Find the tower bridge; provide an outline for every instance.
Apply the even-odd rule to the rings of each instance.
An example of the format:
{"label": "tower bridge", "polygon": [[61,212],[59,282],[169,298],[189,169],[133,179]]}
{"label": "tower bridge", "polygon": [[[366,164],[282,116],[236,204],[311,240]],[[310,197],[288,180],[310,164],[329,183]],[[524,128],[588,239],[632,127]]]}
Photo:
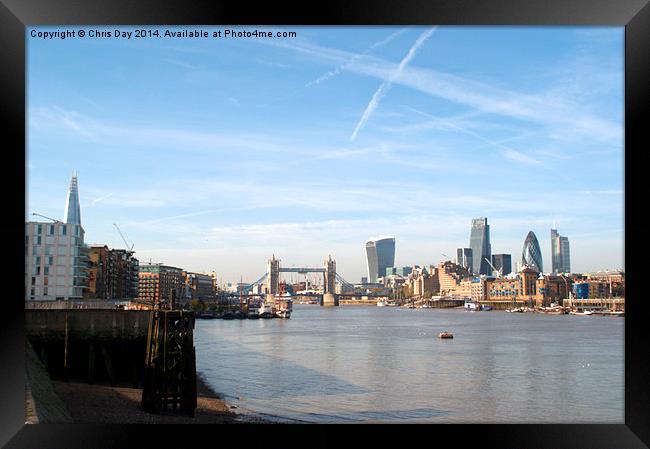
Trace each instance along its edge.
{"label": "tower bridge", "polygon": [[267,262],[267,270],[265,274],[256,281],[245,287],[243,291],[246,293],[250,292],[255,285],[264,285],[266,293],[267,301],[274,301],[275,295],[279,293],[280,273],[298,273],[302,274],[311,273],[322,273],[324,288],[322,306],[338,306],[339,304],[336,292],[336,282],[346,287],[353,286],[336,273],[336,261],[329,255],[324,261],[322,267],[281,267],[280,260],[273,255]]}

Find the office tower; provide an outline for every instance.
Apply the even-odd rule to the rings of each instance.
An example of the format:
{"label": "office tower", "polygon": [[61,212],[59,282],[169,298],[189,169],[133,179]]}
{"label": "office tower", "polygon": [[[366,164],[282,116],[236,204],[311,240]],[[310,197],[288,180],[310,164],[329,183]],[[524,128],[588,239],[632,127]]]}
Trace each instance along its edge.
{"label": "office tower", "polygon": [[512,263],[510,254],[495,254],[491,256],[491,262],[494,267],[504,276],[512,272]]}
{"label": "office tower", "polygon": [[481,217],[472,220],[472,225],[470,239],[470,246],[472,253],[472,273],[477,275],[482,274],[487,275],[492,272],[486,259],[490,260],[491,254],[491,249],[489,231],[489,226],[485,217]]}
{"label": "office tower", "polygon": [[551,229],[551,243],[552,269],[553,273],[570,273],[570,255],[569,242],[568,238],[559,234],[556,229]]}
{"label": "office tower", "polygon": [[386,268],[394,266],[395,250],[395,238],[391,237],[382,237],[384,238],[369,239],[365,244],[367,260],[368,278],[368,283],[376,283],[379,277],[384,275],[386,272]]}
{"label": "office tower", "polygon": [[80,205],[78,189],[77,177],[76,172],[73,172],[71,179],[70,184],[67,195],[67,199],[64,212],[64,218],[66,223],[79,225],[81,224],[80,211]]}
{"label": "office tower", "polygon": [[533,231],[529,231],[529,232],[525,239],[522,252],[522,258],[521,260],[522,264],[526,265],[530,268],[535,270],[539,272],[543,272],[542,255],[541,250],[536,236]]}
{"label": "office tower", "polygon": [[471,273],[473,270],[473,265],[472,248],[457,248],[457,264],[467,269]]}

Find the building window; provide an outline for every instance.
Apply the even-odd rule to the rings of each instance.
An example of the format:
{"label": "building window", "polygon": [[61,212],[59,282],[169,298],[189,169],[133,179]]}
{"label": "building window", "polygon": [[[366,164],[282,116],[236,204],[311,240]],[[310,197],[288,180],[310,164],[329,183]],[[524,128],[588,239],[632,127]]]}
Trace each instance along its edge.
{"label": "building window", "polygon": [[37,233],[39,236],[42,232],[42,226],[43,225],[39,224],[37,226]]}
{"label": "building window", "polygon": [[44,296],[47,296],[48,294],[48,288],[46,287],[45,286],[43,292]]}
{"label": "building window", "polygon": [[35,285],[36,278],[34,277],[32,277],[31,280],[31,284],[32,286]]}
{"label": "building window", "polygon": [[[54,265],[54,258],[53,256],[49,256],[48,259],[48,265]],[[37,258],[40,259],[40,257]],[[40,262],[39,263],[40,265]]]}
{"label": "building window", "polygon": [[[45,266],[44,269],[44,275],[49,275],[49,266]],[[39,269],[40,271],[40,266]]]}
{"label": "building window", "polygon": [[41,268],[42,267],[38,266],[36,268],[36,275],[40,275],[41,273]]}
{"label": "building window", "polygon": [[67,234],[67,227],[65,224],[61,226],[61,234],[62,236],[66,236]]}
{"label": "building window", "polygon": [[39,235],[38,237],[37,235],[37,240],[36,245],[41,245],[42,241],[42,237]]}
{"label": "building window", "polygon": [[75,236],[79,236],[80,232],[80,228],[79,226],[75,226]]}
{"label": "building window", "polygon": [[48,235],[54,235],[55,230],[55,226],[53,225],[48,225]]}

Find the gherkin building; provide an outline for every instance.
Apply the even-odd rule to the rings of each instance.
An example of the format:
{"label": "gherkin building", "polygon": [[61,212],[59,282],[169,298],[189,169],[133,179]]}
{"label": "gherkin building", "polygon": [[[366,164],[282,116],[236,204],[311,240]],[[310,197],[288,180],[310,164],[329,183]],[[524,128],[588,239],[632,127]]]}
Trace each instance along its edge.
{"label": "gherkin building", "polygon": [[523,264],[539,272],[543,272],[542,253],[540,248],[539,243],[533,231],[529,231],[524,242],[522,254],[522,264]]}

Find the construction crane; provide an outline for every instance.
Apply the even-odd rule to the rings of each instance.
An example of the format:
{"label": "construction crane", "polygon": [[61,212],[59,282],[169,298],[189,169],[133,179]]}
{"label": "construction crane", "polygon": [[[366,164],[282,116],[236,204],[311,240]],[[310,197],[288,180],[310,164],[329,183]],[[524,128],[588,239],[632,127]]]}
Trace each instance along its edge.
{"label": "construction crane", "polygon": [[451,260],[451,258],[447,255],[443,253],[440,253],[449,260]]}
{"label": "construction crane", "polygon": [[129,252],[133,252],[132,251],[134,244],[132,244],[129,248],[129,246],[124,236],[116,223],[113,223],[116,228],[117,229]]}
{"label": "construction crane", "polygon": [[498,273],[498,277],[502,277],[502,269],[498,269],[498,271],[490,261],[488,258],[484,257],[484,258],[486,261],[491,267],[494,271],[494,272]]}
{"label": "construction crane", "polygon": [[41,214],[35,213],[34,213],[31,215],[38,216],[51,220],[56,223],[62,223],[61,221],[54,219],[50,217],[45,216]]}

